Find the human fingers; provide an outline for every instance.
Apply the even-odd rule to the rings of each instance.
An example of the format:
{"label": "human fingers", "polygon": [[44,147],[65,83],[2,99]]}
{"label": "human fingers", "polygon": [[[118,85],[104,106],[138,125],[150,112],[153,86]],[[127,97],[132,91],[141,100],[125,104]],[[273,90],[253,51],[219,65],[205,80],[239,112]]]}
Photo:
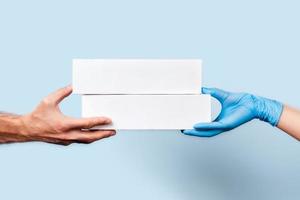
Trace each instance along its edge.
{"label": "human fingers", "polygon": [[51,104],[56,105],[58,105],[61,101],[72,93],[72,87],[73,86],[69,85],[68,86],[61,88],[50,94],[46,97],[45,98],[44,100]]}
{"label": "human fingers", "polygon": [[186,135],[192,136],[203,137],[212,137],[217,135],[223,132],[225,132],[225,130],[213,130],[203,131],[192,129],[190,130],[183,130],[182,133]]}
{"label": "human fingers", "polygon": [[110,119],[106,117],[92,117],[88,118],[81,118],[77,119],[73,118],[69,118],[66,122],[67,125],[69,129],[89,129],[96,126],[102,125],[106,125],[112,123],[111,119]]}
{"label": "human fingers", "polygon": [[202,89],[202,93],[205,94],[209,94],[213,97],[220,101],[221,103],[225,101],[225,99],[229,96],[229,92],[227,92],[223,90],[216,88],[209,88],[203,87]]}

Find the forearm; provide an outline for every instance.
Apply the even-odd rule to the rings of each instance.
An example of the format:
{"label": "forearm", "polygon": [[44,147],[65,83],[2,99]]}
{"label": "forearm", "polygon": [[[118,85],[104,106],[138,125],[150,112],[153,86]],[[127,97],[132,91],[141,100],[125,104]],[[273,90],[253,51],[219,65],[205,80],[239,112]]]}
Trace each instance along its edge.
{"label": "forearm", "polygon": [[23,135],[24,125],[22,121],[22,117],[18,115],[0,112],[0,144],[3,143],[17,142],[28,141],[28,138]]}
{"label": "forearm", "polygon": [[66,116],[59,110],[59,103],[66,97],[72,93],[72,86],[67,86],[56,91],[45,97],[33,111],[25,115],[17,115],[6,113],[0,113],[0,144],[6,143],[19,142],[38,141],[63,145],[68,145],[74,143],[91,143],[98,140],[112,136],[116,134],[114,130],[87,130],[93,127],[111,124],[111,119],[104,117],[94,117],[78,119]]}
{"label": "forearm", "polygon": [[278,124],[277,127],[290,135],[298,140],[300,140],[300,111],[291,107],[287,106],[284,106],[284,108]]}

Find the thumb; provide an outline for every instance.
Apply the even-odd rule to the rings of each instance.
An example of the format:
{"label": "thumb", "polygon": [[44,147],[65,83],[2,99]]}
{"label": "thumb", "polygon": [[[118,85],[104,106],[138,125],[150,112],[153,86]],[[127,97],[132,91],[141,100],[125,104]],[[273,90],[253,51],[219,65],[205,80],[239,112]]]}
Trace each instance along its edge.
{"label": "thumb", "polygon": [[65,87],[64,87],[52,93],[46,97],[47,100],[55,105],[59,104],[65,97],[69,96],[72,92],[72,86],[70,85]]}
{"label": "thumb", "polygon": [[221,103],[224,102],[225,99],[229,96],[229,92],[216,88],[209,88],[203,87],[202,89],[202,93],[205,94],[209,94],[213,97],[220,101]]}

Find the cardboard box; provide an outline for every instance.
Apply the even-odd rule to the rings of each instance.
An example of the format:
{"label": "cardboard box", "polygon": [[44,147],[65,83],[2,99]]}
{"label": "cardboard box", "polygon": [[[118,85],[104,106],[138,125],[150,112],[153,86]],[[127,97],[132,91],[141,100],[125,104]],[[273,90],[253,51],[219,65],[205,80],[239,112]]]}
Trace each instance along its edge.
{"label": "cardboard box", "polygon": [[73,92],[76,94],[199,94],[201,91],[201,67],[202,63],[201,60],[195,59],[113,59],[73,59]]}
{"label": "cardboard box", "polygon": [[193,128],[193,125],[199,122],[211,122],[211,99],[210,95],[82,95],[82,117],[107,116],[113,120],[113,125],[105,126],[94,127],[98,129],[136,130],[174,130],[189,129]]}

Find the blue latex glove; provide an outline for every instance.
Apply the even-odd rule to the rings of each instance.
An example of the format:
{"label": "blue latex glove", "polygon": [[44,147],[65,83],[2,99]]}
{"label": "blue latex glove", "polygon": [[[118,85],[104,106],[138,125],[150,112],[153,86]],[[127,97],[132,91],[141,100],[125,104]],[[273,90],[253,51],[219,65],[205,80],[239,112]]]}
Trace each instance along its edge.
{"label": "blue latex glove", "polygon": [[280,102],[246,93],[232,93],[224,91],[219,89],[213,88],[202,88],[202,93],[206,94],[210,94],[220,102],[222,106],[221,112],[217,118],[213,122],[209,123],[199,123],[195,125],[193,130],[184,130],[183,132],[184,134],[202,137],[209,137],[217,135],[223,132],[228,131],[237,127],[245,123],[254,119],[259,119],[269,123],[273,126],[277,126],[283,109],[283,106]]}

